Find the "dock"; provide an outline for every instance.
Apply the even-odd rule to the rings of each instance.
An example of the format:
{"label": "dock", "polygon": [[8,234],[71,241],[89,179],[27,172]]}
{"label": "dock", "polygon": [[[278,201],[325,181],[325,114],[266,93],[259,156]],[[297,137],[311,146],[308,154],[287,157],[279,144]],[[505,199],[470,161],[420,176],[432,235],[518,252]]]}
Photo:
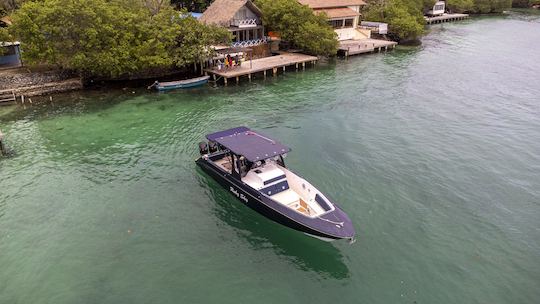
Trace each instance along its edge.
{"label": "dock", "polygon": [[433,24],[439,23],[456,21],[463,20],[469,18],[469,14],[449,14],[445,13],[445,14],[438,16],[430,17],[426,16],[424,17],[428,25]]}
{"label": "dock", "polygon": [[357,55],[366,53],[381,52],[382,50],[386,51],[389,49],[393,49],[398,43],[394,41],[385,40],[379,39],[365,38],[367,39],[352,40],[348,40],[340,41],[338,52],[342,54],[346,57],[353,55]]}
{"label": "dock", "polygon": [[272,75],[276,76],[280,69],[285,72],[287,68],[296,70],[300,69],[304,70],[307,64],[315,65],[319,57],[298,53],[281,52],[280,54],[273,56],[257,59],[245,61],[239,66],[232,68],[226,68],[219,70],[217,68],[205,69],[205,74],[212,76],[214,81],[218,81],[222,77],[226,86],[230,78],[235,79],[238,84],[240,77],[245,76],[251,81],[253,74],[262,73],[263,77],[266,78],[267,72],[271,71]]}
{"label": "dock", "polygon": [[0,90],[0,106],[3,105],[8,105],[13,104],[16,102],[16,98],[15,91],[13,90]]}

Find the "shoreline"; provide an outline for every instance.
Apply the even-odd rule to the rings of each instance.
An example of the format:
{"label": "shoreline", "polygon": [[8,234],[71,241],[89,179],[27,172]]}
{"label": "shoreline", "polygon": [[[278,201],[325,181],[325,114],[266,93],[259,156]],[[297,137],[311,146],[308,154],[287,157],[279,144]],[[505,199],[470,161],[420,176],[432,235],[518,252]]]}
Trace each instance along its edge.
{"label": "shoreline", "polygon": [[[42,66],[36,67],[22,67],[7,69],[0,69],[0,95],[12,92],[16,98],[14,102],[0,102],[0,105],[33,103],[31,97],[45,97],[52,94],[89,90],[103,88],[119,88],[124,89],[131,88],[146,87],[148,83],[152,82],[158,78],[163,81],[176,80],[180,77],[194,77],[197,73],[188,67],[180,70],[174,69],[155,69],[150,71],[142,72],[130,77],[121,77],[114,79],[99,78],[91,79],[86,79],[70,71],[55,69],[49,69]],[[412,47],[421,45],[421,38],[426,35],[422,35],[414,39],[404,40],[399,42],[399,46]],[[509,10],[499,13],[477,14],[469,14],[468,17],[497,16],[504,16],[513,10]],[[536,10],[532,7],[527,8],[517,8],[518,11],[525,10]],[[435,23],[433,24],[426,24],[426,27],[433,25],[441,23]]]}

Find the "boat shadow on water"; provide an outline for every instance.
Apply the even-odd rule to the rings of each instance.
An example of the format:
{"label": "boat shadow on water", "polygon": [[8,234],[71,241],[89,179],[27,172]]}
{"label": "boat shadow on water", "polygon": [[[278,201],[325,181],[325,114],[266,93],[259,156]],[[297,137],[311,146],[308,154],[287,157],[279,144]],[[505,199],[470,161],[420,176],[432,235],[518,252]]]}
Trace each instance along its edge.
{"label": "boat shadow on water", "polygon": [[349,277],[349,270],[340,251],[332,244],[321,241],[275,223],[240,203],[236,198],[225,190],[215,181],[204,173],[201,169],[197,168],[199,183],[206,191],[211,201],[216,203],[213,211],[217,218],[233,228],[239,237],[246,240],[255,250],[263,250],[271,248],[279,256],[285,257],[293,265],[300,270],[315,272],[324,278],[331,277],[337,279],[344,279]]}

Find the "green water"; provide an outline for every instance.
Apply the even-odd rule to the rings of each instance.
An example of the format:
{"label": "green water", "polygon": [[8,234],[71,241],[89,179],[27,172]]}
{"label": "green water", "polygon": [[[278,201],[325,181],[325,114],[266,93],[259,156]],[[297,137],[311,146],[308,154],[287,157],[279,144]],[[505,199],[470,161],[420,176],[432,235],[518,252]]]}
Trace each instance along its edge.
{"label": "green water", "polygon": [[[493,17],[433,26],[420,47],[324,63],[314,69],[234,86],[155,94],[144,90],[74,93],[55,97],[54,101],[25,108],[0,109],[0,126],[16,156],[0,160],[0,303],[259,303],[377,303],[540,303],[540,16],[521,12],[505,17]],[[359,239],[353,246],[344,242],[324,243],[274,223],[249,210],[195,166],[198,142],[208,132],[243,124],[266,132],[294,148],[287,159],[288,165],[336,200],[353,220]]]}

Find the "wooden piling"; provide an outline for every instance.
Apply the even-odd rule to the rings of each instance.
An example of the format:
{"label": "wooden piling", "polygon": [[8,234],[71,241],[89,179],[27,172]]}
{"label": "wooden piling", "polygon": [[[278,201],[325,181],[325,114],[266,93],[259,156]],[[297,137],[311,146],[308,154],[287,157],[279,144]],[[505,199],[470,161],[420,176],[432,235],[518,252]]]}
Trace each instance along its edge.
{"label": "wooden piling", "polygon": [[7,150],[4,141],[4,136],[0,129],[0,156],[8,155],[7,154]]}

